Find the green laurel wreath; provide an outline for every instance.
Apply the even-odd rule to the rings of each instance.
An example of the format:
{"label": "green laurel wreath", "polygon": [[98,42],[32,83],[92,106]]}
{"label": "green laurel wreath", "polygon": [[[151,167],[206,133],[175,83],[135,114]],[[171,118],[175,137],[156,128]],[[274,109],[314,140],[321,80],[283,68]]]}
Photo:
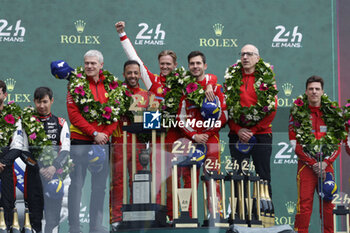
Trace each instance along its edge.
{"label": "green laurel wreath", "polygon": [[129,108],[132,101],[131,93],[128,89],[126,84],[125,84],[116,77],[112,75],[109,71],[105,70],[101,71],[105,78],[103,82],[105,89],[107,92],[106,96],[108,99],[107,103],[102,104],[98,101],[95,101],[92,93],[89,87],[89,83],[87,79],[83,67],[78,67],[75,71],[71,72],[69,86],[69,91],[72,96],[74,101],[77,105],[81,111],[82,116],[89,122],[97,121],[100,124],[110,124],[114,122],[117,122],[121,115],[127,112]]}
{"label": "green laurel wreath", "polygon": [[1,124],[0,131],[0,151],[1,153],[1,148],[8,146],[9,143],[12,136],[16,129],[16,124],[21,115],[21,109],[18,105],[13,102],[10,102],[6,105],[4,105],[3,109],[0,113],[0,126]]}
{"label": "green laurel wreath", "polygon": [[249,107],[242,107],[240,103],[240,95],[241,93],[240,88],[243,84],[242,77],[242,71],[243,67],[241,61],[239,60],[233,65],[227,68],[225,72],[225,80],[224,84],[227,108],[229,113],[229,118],[241,126],[254,126],[266,116],[276,110],[275,103],[275,97],[279,91],[276,88],[276,82],[274,78],[275,75],[271,68],[270,64],[265,63],[261,58],[255,66],[255,82],[254,86],[257,97],[257,104]]}
{"label": "green laurel wreath", "polygon": [[335,151],[338,150],[339,143],[346,138],[347,134],[344,123],[342,111],[338,106],[338,102],[332,102],[325,93],[321,98],[321,104],[320,109],[323,114],[322,118],[327,127],[327,131],[325,136],[320,139],[316,139],[315,135],[312,132],[312,122],[310,118],[310,111],[308,102],[306,94],[302,95],[304,96],[299,96],[294,102],[290,112],[294,120],[293,125],[298,143],[302,146],[304,151],[308,153],[316,159],[320,156],[322,160],[326,159],[329,156]]}

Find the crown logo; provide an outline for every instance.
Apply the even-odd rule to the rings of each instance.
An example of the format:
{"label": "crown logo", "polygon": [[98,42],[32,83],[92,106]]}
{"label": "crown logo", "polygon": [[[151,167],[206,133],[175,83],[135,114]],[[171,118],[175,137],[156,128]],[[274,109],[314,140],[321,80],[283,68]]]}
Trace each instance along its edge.
{"label": "crown logo", "polygon": [[7,87],[7,90],[11,92],[12,91],[14,90],[16,82],[14,79],[10,78],[9,78],[4,81]]}
{"label": "crown logo", "polygon": [[226,144],[227,144],[224,140],[220,140],[220,154],[222,154],[224,152]]}
{"label": "crown logo", "polygon": [[282,85],[282,90],[283,88],[284,93],[286,96],[290,96],[292,93],[293,85],[289,83],[286,83]]}
{"label": "crown logo", "polygon": [[214,32],[216,36],[221,36],[223,31],[224,27],[222,24],[218,23],[217,23],[213,25]]}
{"label": "crown logo", "polygon": [[290,201],[288,201],[285,205],[287,209],[288,214],[294,214],[296,205],[294,202]]}
{"label": "crown logo", "polygon": [[78,33],[82,33],[84,30],[86,23],[82,20],[76,20],[78,21],[74,22],[76,29]]}

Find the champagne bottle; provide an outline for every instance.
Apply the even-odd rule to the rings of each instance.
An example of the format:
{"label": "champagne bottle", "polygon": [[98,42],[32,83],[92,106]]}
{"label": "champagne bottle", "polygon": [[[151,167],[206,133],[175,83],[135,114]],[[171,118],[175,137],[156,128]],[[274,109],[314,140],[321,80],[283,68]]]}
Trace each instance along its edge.
{"label": "champagne bottle", "polygon": [[30,221],[29,215],[29,211],[28,208],[25,208],[25,214],[24,225],[22,229],[22,233],[31,233],[33,232],[32,227]]}
{"label": "champagne bottle", "polygon": [[0,207],[0,233],[7,233],[7,227],[5,221],[4,215],[4,211],[3,207]]}
{"label": "champagne bottle", "polygon": [[17,210],[18,209],[14,208],[13,213],[13,223],[10,230],[10,233],[20,233],[20,227],[18,219],[18,215]]}

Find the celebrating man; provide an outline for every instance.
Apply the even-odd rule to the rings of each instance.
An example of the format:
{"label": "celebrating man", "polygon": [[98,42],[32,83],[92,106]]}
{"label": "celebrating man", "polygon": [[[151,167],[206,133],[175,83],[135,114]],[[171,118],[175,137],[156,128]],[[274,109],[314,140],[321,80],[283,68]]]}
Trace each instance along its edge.
{"label": "celebrating man", "polygon": [[[258,175],[264,180],[268,181],[270,197],[271,195],[271,188],[270,183],[271,179],[270,170],[270,158],[272,150],[272,133],[271,124],[276,114],[277,104],[277,93],[274,75],[268,63],[263,62],[259,55],[258,49],[254,45],[248,44],[242,47],[240,54],[241,59],[235,64],[227,69],[225,76],[225,92],[227,99],[227,106],[229,113],[229,120],[228,122],[230,130],[229,135],[230,150],[232,159],[237,161],[240,166],[243,160],[251,155]],[[248,154],[243,153],[236,148],[237,142],[246,143],[256,141],[254,146]]]}
{"label": "celebrating man", "polygon": [[[333,163],[339,154],[341,140],[345,139],[346,133],[345,126],[341,114],[341,110],[337,107],[337,103],[330,101],[324,93],[324,83],[322,78],[318,76],[312,76],[306,80],[306,90],[304,95],[296,100],[291,110],[291,115],[289,123],[289,139],[298,157],[297,188],[298,186],[298,203],[294,226],[297,233],[307,233],[312,212],[314,192],[317,191],[322,195],[322,202],[320,208],[320,214],[323,218],[322,226],[325,233],[333,233],[333,215],[332,211],[334,206],[331,201],[335,190]],[[329,185],[333,185],[333,190],[327,190]]]}
{"label": "celebrating man", "polygon": [[8,230],[12,224],[13,218],[13,210],[15,206],[15,195],[14,176],[13,165],[14,161],[21,153],[23,146],[24,141],[21,120],[20,121],[21,110],[16,104],[12,103],[5,105],[4,103],[7,96],[7,88],[5,82],[0,80],[0,135],[2,136],[0,139],[0,168],[1,190],[1,197],[0,206],[4,208],[5,222]]}
{"label": "celebrating man", "polygon": [[[159,101],[165,98],[167,93],[166,78],[176,68],[177,64],[177,57],[175,52],[171,50],[165,50],[161,51],[158,55],[158,62],[160,71],[160,75],[158,75],[151,73],[143,62],[138,55],[136,51],[131,42],[127,36],[125,32],[125,22],[120,21],[115,24],[116,29],[119,34],[121,44],[129,60],[135,60],[140,63],[141,78],[145,85],[147,89],[156,95],[156,97]],[[171,127],[168,131],[165,141],[168,151],[171,151],[171,149],[173,142],[180,138],[180,130],[176,129],[176,127]],[[172,173],[168,172],[166,181],[167,185],[167,203],[168,215],[171,220],[172,218],[172,205],[171,182],[171,174]],[[208,82],[205,89],[205,94],[209,100],[213,100],[214,98],[213,86],[215,86],[217,81],[217,76],[208,76]],[[167,156],[167,166],[170,167],[171,156]],[[161,202],[160,201],[160,196],[158,191],[157,199],[157,203]],[[160,176],[158,173],[157,183],[159,186],[160,180]],[[173,107],[178,109],[178,104]],[[157,138],[158,145],[160,142],[159,138]],[[156,161],[161,161],[158,157]],[[160,172],[160,169],[156,170]]]}
{"label": "celebrating man", "polygon": [[[171,50],[165,50],[161,51],[158,55],[158,60],[160,72],[160,75],[158,75],[151,73],[141,60],[131,42],[127,36],[125,32],[125,22],[119,20],[115,25],[120,38],[121,44],[129,60],[136,60],[141,66],[141,77],[147,89],[155,94],[159,98],[164,98],[165,94],[164,89],[166,80],[166,76],[170,74],[177,66],[177,57],[175,52]],[[214,100],[214,95],[212,87],[216,84],[217,80],[216,76],[213,77],[213,79],[209,79],[209,82],[206,88],[206,94],[209,100]]]}
{"label": "celebrating man", "polygon": [[[92,174],[91,179],[90,218],[90,233],[95,233],[108,232],[102,226],[104,201],[107,177],[109,173],[108,168],[109,153],[108,147],[109,139],[118,124],[114,120],[114,105],[116,100],[110,100],[108,97],[108,92],[107,88],[109,84],[102,71],[103,65],[103,55],[98,50],[90,50],[84,54],[84,68],[86,79],[82,73],[75,74],[77,81],[71,79],[69,86],[69,91],[67,97],[67,105],[68,113],[71,124],[71,155],[74,165],[74,169],[70,176],[71,180],[71,184],[69,188],[68,199],[69,221],[70,233],[76,233],[81,232],[79,218],[81,197],[87,169],[89,167]],[[96,156],[92,161],[98,161],[99,167],[89,165],[88,153],[91,156]],[[100,147],[93,145],[97,143]]]}
{"label": "celebrating man", "polygon": [[[25,137],[25,146],[22,159],[26,164],[25,181],[25,191],[24,195],[27,202],[30,213],[30,221],[34,230],[41,233],[41,223],[43,216],[43,210],[45,210],[45,232],[51,233],[55,227],[60,223],[60,215],[63,197],[63,190],[62,195],[54,196],[59,189],[58,185],[55,193],[51,193],[47,188],[49,182],[63,182],[59,177],[69,157],[70,145],[70,138],[68,125],[64,118],[54,116],[51,112],[51,108],[54,101],[52,89],[45,87],[38,87],[34,93],[34,99],[35,109],[31,107],[24,108],[23,118]],[[49,141],[48,146],[52,145],[53,150],[46,154],[41,146],[44,141]],[[58,152],[56,157],[53,151]],[[32,121],[33,116],[36,120]],[[43,127],[38,126],[42,124]]]}

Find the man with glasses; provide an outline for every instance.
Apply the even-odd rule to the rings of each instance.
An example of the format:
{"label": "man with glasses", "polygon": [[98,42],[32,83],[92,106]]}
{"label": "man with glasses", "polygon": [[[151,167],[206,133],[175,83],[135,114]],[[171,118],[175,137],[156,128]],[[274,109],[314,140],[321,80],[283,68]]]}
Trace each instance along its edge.
{"label": "man with glasses", "polygon": [[[230,130],[229,135],[230,151],[232,159],[237,161],[240,166],[244,159],[248,159],[251,154],[255,167],[256,171],[263,180],[267,180],[268,182],[270,197],[271,195],[271,189],[270,182],[271,178],[270,173],[270,160],[272,149],[272,133],[271,124],[276,114],[277,104],[277,96],[273,96],[274,100],[270,107],[271,111],[266,114],[260,121],[257,120],[253,125],[251,120],[242,121],[241,119],[235,120],[231,117],[228,122]],[[237,65],[242,67],[234,77],[241,78],[242,83],[239,90],[237,86],[237,93],[241,93],[237,96],[240,100],[240,108],[255,106],[263,100],[258,98],[257,92],[260,90],[256,88],[258,79],[257,81],[256,77],[259,72],[256,68],[257,64],[264,64],[260,58],[258,49],[254,45],[248,44],[242,47],[240,54],[242,62]],[[244,144],[255,140],[255,144],[249,153],[243,153],[238,147],[236,142]],[[234,87],[227,86],[225,90],[234,89]],[[240,111],[236,111],[232,114],[239,114]],[[229,103],[227,102],[228,109],[230,109]],[[274,86],[274,91],[276,91]],[[240,114],[242,116],[245,114]]]}

